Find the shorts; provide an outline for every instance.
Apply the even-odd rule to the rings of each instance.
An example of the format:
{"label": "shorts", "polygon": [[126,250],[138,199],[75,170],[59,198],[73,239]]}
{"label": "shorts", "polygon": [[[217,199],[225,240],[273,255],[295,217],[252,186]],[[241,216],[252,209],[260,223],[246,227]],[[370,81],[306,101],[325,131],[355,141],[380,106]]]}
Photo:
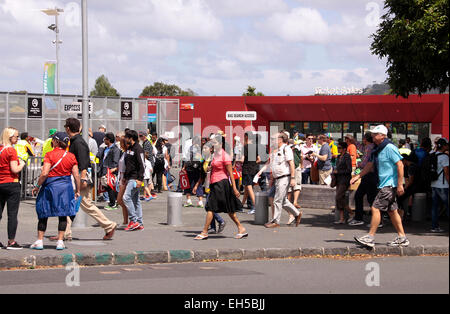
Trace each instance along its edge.
{"label": "shorts", "polygon": [[253,180],[256,174],[255,175],[247,174],[243,174],[242,177],[242,185],[245,186],[253,186],[254,184]]}
{"label": "shorts", "polygon": [[399,209],[397,202],[397,188],[395,187],[383,187],[378,193],[372,206],[373,207],[380,210],[381,211],[385,212],[390,211],[394,211]]}
{"label": "shorts", "polygon": [[151,179],[144,179],[144,187],[147,187],[151,185],[152,181]]}
{"label": "shorts", "polygon": [[300,167],[295,169],[295,185],[293,188],[289,186],[288,191],[288,193],[291,193],[293,191],[301,191],[302,187],[302,170]]}
{"label": "shorts", "polygon": [[276,190],[275,184],[270,188],[268,197],[270,198],[274,198]]}

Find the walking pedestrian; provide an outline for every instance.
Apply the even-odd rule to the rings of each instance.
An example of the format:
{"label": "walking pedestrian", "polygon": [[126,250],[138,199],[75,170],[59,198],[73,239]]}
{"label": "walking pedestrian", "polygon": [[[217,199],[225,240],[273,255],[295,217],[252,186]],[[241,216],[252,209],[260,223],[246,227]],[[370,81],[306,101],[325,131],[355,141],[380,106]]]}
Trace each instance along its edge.
{"label": "walking pedestrian", "polygon": [[246,132],[244,135],[244,151],[242,173],[242,183],[244,187],[243,205],[249,197],[251,204],[249,209],[251,213],[254,213],[255,200],[255,196],[253,188],[254,183],[253,180],[259,169],[258,165],[261,160],[257,150],[256,139],[252,132]]}
{"label": "walking pedestrian", "polygon": [[49,130],[49,137],[44,141],[42,149],[42,158],[44,158],[47,153],[53,150],[52,144],[53,136],[53,135],[57,133],[57,129],[53,129],[55,128]]}
{"label": "walking pedestrian", "polygon": [[283,208],[287,210],[296,217],[295,222],[296,228],[300,223],[303,212],[298,209],[288,200],[287,195],[289,186],[293,187],[296,185],[295,176],[295,169],[293,153],[291,148],[287,145],[288,141],[288,136],[283,133],[279,133],[277,137],[278,150],[270,156],[272,173],[275,183],[274,210],[274,216],[273,220],[265,225],[266,228],[276,228],[280,226],[281,210]]}
{"label": "walking pedestrian", "polygon": [[[378,192],[377,186],[378,184],[378,178],[376,173],[373,170],[370,172],[361,179],[361,182],[355,194],[355,217],[348,224],[351,226],[358,226],[364,224],[363,218],[364,214],[364,195],[367,195],[367,201],[371,207]],[[370,159],[374,146],[372,138],[372,134],[368,132],[364,136],[363,140],[364,146],[364,152],[363,159],[358,165],[359,169],[364,169]]]}
{"label": "walking pedestrian", "polygon": [[6,247],[0,242],[0,248],[4,248],[11,250],[18,250],[22,248],[15,240],[18,223],[18,219],[17,221],[20,202],[20,191],[19,174],[25,165],[25,162],[19,158],[17,152],[13,147],[18,141],[19,135],[18,130],[9,126],[3,130],[0,140],[0,222],[5,205],[7,206],[8,222],[7,227],[8,239],[8,243]]}
{"label": "walking pedestrian", "polygon": [[[58,217],[59,221],[58,228],[58,241],[56,247],[57,251],[65,249],[63,238],[67,227],[67,216],[73,221],[81,203],[77,200],[80,196],[80,179],[77,161],[74,154],[67,151],[69,140],[68,134],[64,132],[58,132],[53,136],[52,143],[53,150],[46,154],[41,174],[36,185],[32,191],[33,196],[39,192],[36,201],[36,210],[38,217],[38,240],[30,246],[31,249],[42,250],[44,249],[43,241],[49,217]],[[74,178],[76,189],[74,194],[71,176]]]}
{"label": "walking pedestrian", "polygon": [[132,129],[126,132],[125,137],[128,147],[128,151],[126,152],[125,161],[126,169],[124,174],[124,178],[127,182],[123,198],[123,200],[128,210],[129,219],[129,223],[125,231],[144,230],[142,207],[139,194],[140,188],[142,185],[144,179],[145,167],[145,156],[144,151],[138,142],[138,133]]}
{"label": "walking pedestrian", "polygon": [[437,176],[436,180],[431,182],[432,194],[432,226],[431,233],[440,233],[445,231],[440,228],[439,221],[439,212],[441,203],[446,209],[447,217],[449,217],[449,170],[449,156],[445,153],[448,149],[448,143],[445,138],[441,138],[436,142],[436,147],[437,151],[435,152],[434,161],[435,165],[433,167]]}
{"label": "walking pedestrian", "polygon": [[375,247],[375,235],[381,220],[381,211],[388,212],[392,223],[397,232],[398,236],[395,240],[388,243],[388,246],[397,247],[405,247],[409,245],[409,241],[406,236],[403,227],[401,218],[398,212],[397,196],[401,196],[404,192],[403,183],[403,167],[402,158],[396,146],[392,142],[387,139],[388,131],[384,125],[380,125],[371,130],[373,141],[376,146],[372,153],[371,159],[362,172],[351,179],[350,183],[351,185],[374,169],[379,178],[379,191],[372,206],[372,218],[370,230],[367,235],[360,237],[355,237],[356,242],[371,248]]}
{"label": "walking pedestrian", "polygon": [[117,174],[118,166],[120,158],[120,151],[115,144],[115,137],[113,133],[106,133],[104,139],[104,143],[107,147],[101,148],[97,156],[100,162],[99,167],[99,176],[104,187],[108,195],[109,203],[105,208],[107,210],[114,210],[118,208],[116,203],[117,195],[116,187],[111,185],[111,180],[110,176]]}
{"label": "walking pedestrian", "polygon": [[307,134],[306,140],[305,144],[301,146],[302,158],[303,158],[302,165],[302,184],[309,184],[311,173],[311,167],[312,167],[315,160],[314,156],[312,156],[313,153],[317,153],[319,152],[313,144],[314,136],[311,134]]}
{"label": "walking pedestrian", "polygon": [[208,239],[208,230],[214,217],[214,213],[227,213],[236,225],[238,229],[238,234],[234,237],[237,239],[242,239],[248,237],[246,230],[242,225],[237,217],[236,212],[239,208],[242,208],[242,204],[239,199],[240,194],[233,179],[232,160],[229,154],[224,150],[221,137],[218,133],[211,141],[214,149],[213,157],[211,164],[208,168],[208,171],[211,171],[210,180],[210,193],[205,208],[207,212],[205,225],[202,232],[196,236],[195,240],[204,240]]}
{"label": "walking pedestrian", "polygon": [[168,167],[169,163],[169,157],[167,148],[165,145],[165,141],[161,136],[156,142],[154,149],[155,162],[153,175],[156,175],[156,180],[157,184],[156,185],[157,193],[162,193],[161,191],[163,187],[163,178],[162,178],[166,168]]}
{"label": "walking pedestrian", "polygon": [[124,178],[126,167],[125,162],[126,152],[128,148],[125,138],[125,136],[121,136],[119,142],[120,140],[120,145],[121,155],[119,160],[118,171],[118,178],[117,178],[119,189],[118,187],[117,203],[122,207],[123,221],[122,225],[118,227],[122,230],[128,226],[128,210],[123,200],[123,196],[126,189],[126,181]]}
{"label": "walking pedestrian", "polygon": [[[104,229],[105,233],[103,240],[111,240],[118,224],[110,220],[100,211],[98,207],[93,204],[92,199],[92,180],[88,176],[88,169],[90,166],[89,149],[88,144],[84,140],[80,134],[81,125],[79,120],[75,118],[67,118],[65,124],[65,129],[70,138],[70,142],[69,151],[75,155],[80,173],[80,178],[81,184],[80,193],[82,198],[81,205],[81,209],[87,214],[99,223],[100,227]],[[65,237],[67,239],[71,239],[72,235],[71,228],[71,221],[68,221]]]}
{"label": "walking pedestrian", "polygon": [[[189,149],[188,158],[187,162],[186,160],[183,168],[186,172],[188,177],[190,189],[185,190],[187,200],[186,201],[185,207],[193,207],[194,205],[192,204],[191,195],[195,194],[193,190],[194,187],[201,178],[202,157],[201,140],[199,136],[195,136],[192,144]],[[201,197],[199,202],[198,207],[204,207],[203,202]]]}
{"label": "walking pedestrian", "polygon": [[336,210],[338,210],[340,214],[340,219],[334,223],[337,224],[345,224],[344,211],[348,209],[350,216],[352,216],[352,213],[348,205],[348,200],[346,196],[347,191],[350,185],[349,183],[351,178],[352,168],[352,164],[351,158],[347,150],[348,145],[344,142],[338,143],[338,148],[339,156],[337,162],[336,167],[333,173],[336,177]]}

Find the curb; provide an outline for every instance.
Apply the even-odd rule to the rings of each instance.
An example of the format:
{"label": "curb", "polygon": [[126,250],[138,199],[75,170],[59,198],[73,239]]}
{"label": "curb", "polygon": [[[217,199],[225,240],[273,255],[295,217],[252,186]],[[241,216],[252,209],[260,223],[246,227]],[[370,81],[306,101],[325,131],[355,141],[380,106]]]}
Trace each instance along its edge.
{"label": "curb", "polygon": [[190,250],[147,251],[107,253],[99,253],[85,254],[81,253],[54,255],[50,256],[39,256],[31,255],[21,258],[0,258],[0,269],[23,268],[33,269],[37,267],[64,267],[70,263],[76,263],[80,266],[100,266],[146,264],[184,263],[187,262],[208,262],[230,260],[235,260],[278,259],[308,257],[347,257],[364,255],[375,256],[381,255],[398,256],[416,256],[440,254],[445,255],[449,255],[449,246],[429,246],[420,245],[403,248],[403,247],[396,248],[384,246],[376,247],[372,250],[360,247],[326,248],[321,247],[309,248],[274,248],[252,249],[215,249],[194,251]]}

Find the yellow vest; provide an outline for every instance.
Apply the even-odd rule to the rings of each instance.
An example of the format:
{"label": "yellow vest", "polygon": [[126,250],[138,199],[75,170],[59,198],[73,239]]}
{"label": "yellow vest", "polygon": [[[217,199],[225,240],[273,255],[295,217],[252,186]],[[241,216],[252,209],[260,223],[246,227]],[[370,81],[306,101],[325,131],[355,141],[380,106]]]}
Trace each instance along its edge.
{"label": "yellow vest", "polygon": [[53,151],[54,147],[53,149],[51,142],[52,144],[52,138],[48,138],[44,143],[43,145],[42,152],[42,158],[44,158],[47,153]]}
{"label": "yellow vest", "polygon": [[29,155],[28,150],[30,150],[33,154],[33,152],[30,145],[27,141],[23,140],[20,140],[16,143],[14,147],[16,150],[19,158],[26,162],[28,159]]}

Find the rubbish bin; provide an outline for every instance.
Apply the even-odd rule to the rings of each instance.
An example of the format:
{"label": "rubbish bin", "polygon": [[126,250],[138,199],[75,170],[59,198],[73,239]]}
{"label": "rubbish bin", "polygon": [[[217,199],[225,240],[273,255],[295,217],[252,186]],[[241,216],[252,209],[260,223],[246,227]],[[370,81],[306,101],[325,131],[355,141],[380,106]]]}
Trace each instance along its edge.
{"label": "rubbish bin", "polygon": [[255,210],[254,223],[257,225],[263,225],[267,223],[269,219],[269,210],[268,193],[264,192],[256,192],[255,195]]}
{"label": "rubbish bin", "polygon": [[180,226],[183,224],[182,221],[182,204],[183,194],[181,193],[169,192],[168,196],[167,213],[167,224],[170,226]]}
{"label": "rubbish bin", "polygon": [[421,222],[425,221],[426,217],[427,201],[427,194],[425,193],[415,193],[413,197],[411,220],[415,222]]}

